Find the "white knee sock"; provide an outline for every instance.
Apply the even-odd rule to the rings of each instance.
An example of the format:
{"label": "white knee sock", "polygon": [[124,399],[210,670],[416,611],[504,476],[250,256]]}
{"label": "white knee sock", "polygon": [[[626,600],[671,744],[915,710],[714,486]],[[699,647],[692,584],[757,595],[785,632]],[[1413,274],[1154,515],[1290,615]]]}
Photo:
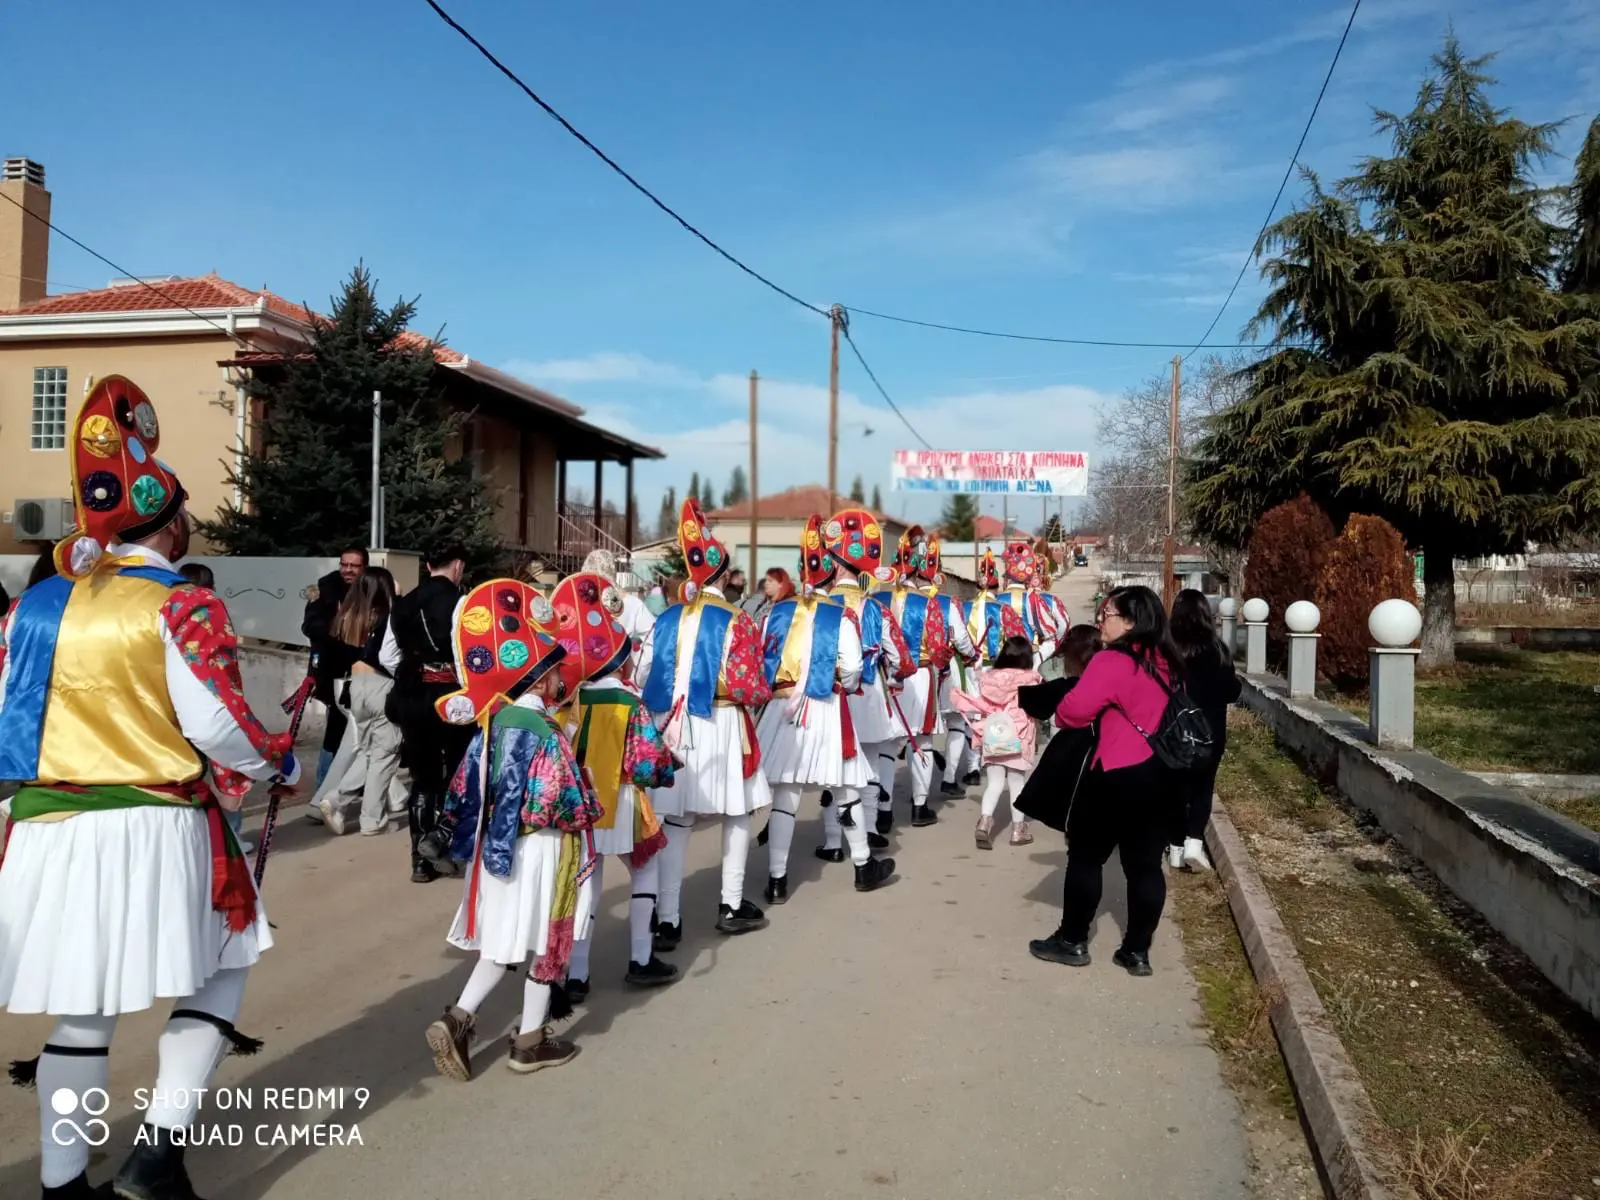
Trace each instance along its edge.
{"label": "white knee sock", "polygon": [[745,870],[750,840],[750,820],[748,814],[724,815],[722,833],[723,850],[721,887],[722,891],[721,903],[737,910],[743,902]]}
{"label": "white knee sock", "polygon": [[[842,832],[840,820],[841,805],[850,799],[859,799],[861,793],[859,789],[849,789],[835,788],[833,792],[833,803],[822,808],[823,845],[827,849],[838,849],[842,843]],[[859,814],[861,809],[854,810]]]}
{"label": "white knee sock", "polygon": [[933,761],[930,746],[932,741],[931,736],[924,735],[916,739],[911,745],[909,755],[913,802],[914,806],[925,804],[930,793],[933,774]]}
{"label": "white knee sock", "polygon": [[480,958],[469,978],[457,1002],[456,1007],[470,1014],[476,1014],[484,1001],[507,972],[506,967],[484,956]]}
{"label": "white knee sock", "polygon": [[946,763],[942,782],[954,784],[958,778],[963,755],[967,745],[966,733],[964,729],[954,728],[947,733],[945,753]]}
{"label": "white knee sock", "polygon": [[694,818],[686,815],[663,818],[663,823],[668,842],[658,856],[661,862],[659,878],[657,913],[660,923],[676,925],[681,923],[681,892],[689,839],[693,830]]}
{"label": "white knee sock", "polygon": [[1018,824],[1027,820],[1026,816],[1017,809],[1016,804],[1029,775],[1025,771],[1008,768],[1006,772],[1008,784],[1008,793],[1013,824]]}
{"label": "white knee sock", "polygon": [[629,907],[630,962],[644,965],[652,958],[652,937],[650,929],[650,918],[658,898],[660,867],[660,853],[642,867],[630,868],[631,892]]}
{"label": "white knee sock", "polygon": [[876,807],[880,809],[892,809],[892,800],[900,750],[905,743],[903,739],[897,739],[892,741],[878,744],[875,748],[876,754],[875,760],[877,781],[880,789],[879,802]]}
{"label": "white knee sock", "polygon": [[[110,1097],[86,1094],[96,1089],[105,1094],[109,1078],[108,1055],[117,1017],[77,1016],[61,1018],[38,1060],[36,1084],[40,1108],[41,1143],[41,1179],[44,1187],[63,1187],[87,1169],[91,1149],[79,1130],[98,1136],[99,1129],[88,1124],[97,1117],[104,1122],[111,1118],[102,1109]],[[73,1093],[73,1105],[60,1112],[53,1103],[57,1092],[64,1089]]]}
{"label": "white knee sock", "polygon": [[1007,780],[1007,772],[1004,767],[997,765],[988,765],[985,770],[985,785],[981,803],[981,815],[989,819],[994,816]]}
{"label": "white knee sock", "polygon": [[772,804],[767,829],[769,841],[769,876],[774,879],[785,877],[793,840],[799,803],[801,795],[801,785],[784,783],[772,785]]}
{"label": "white knee sock", "polygon": [[190,998],[178,1001],[158,1041],[158,1072],[155,1091],[144,1119],[147,1123],[171,1130],[192,1125],[204,1090],[225,1051],[224,1032],[205,1020],[176,1015],[185,1010],[199,1011],[232,1023],[238,1016],[249,968],[220,969]]}
{"label": "white knee sock", "polygon": [[603,886],[603,871],[604,857],[600,856],[596,860],[591,880],[593,900],[588,927],[574,942],[569,961],[568,978],[587,982],[590,975],[590,953],[598,918],[599,900]]}
{"label": "white knee sock", "polygon": [[849,826],[845,827],[842,831],[849,845],[852,862],[857,866],[863,865],[870,859],[870,850],[867,837],[867,824],[870,819],[866,805],[859,802],[859,792],[852,788],[846,802],[852,805],[851,813],[854,818]]}
{"label": "white knee sock", "polygon": [[518,1034],[527,1034],[542,1026],[548,1016],[551,992],[551,985],[535,982],[530,975],[524,981],[523,1010]]}

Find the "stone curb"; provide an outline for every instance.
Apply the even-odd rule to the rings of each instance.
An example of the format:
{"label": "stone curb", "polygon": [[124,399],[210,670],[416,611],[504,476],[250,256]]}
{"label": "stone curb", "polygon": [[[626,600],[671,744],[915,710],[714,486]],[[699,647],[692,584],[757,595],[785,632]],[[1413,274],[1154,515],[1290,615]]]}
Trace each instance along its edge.
{"label": "stone curb", "polygon": [[1208,829],[1210,848],[1253,972],[1267,1004],[1270,1019],[1297,1096],[1327,1190],[1337,1200],[1418,1200],[1415,1191],[1384,1163],[1364,1132],[1380,1124],[1375,1109],[1345,1048],[1335,1031],[1293,942],[1251,860],[1239,834],[1218,797]]}

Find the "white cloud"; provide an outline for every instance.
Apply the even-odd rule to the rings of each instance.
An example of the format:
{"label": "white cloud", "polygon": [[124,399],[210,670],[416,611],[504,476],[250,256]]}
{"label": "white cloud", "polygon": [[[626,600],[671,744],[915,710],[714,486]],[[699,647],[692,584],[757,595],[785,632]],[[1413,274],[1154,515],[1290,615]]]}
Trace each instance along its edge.
{"label": "white cloud", "polygon": [[1147,80],[1136,75],[1126,80],[1116,94],[1094,107],[1102,114],[1106,128],[1118,133],[1141,133],[1192,117],[1217,105],[1236,91],[1235,82],[1226,76],[1214,75],[1171,82]]}
{"label": "white cloud", "polygon": [[506,372],[539,386],[611,382],[651,384],[669,386],[693,386],[699,382],[698,377],[671,365],[657,362],[643,355],[629,353],[601,352],[586,357],[545,360],[513,360],[503,368]]}

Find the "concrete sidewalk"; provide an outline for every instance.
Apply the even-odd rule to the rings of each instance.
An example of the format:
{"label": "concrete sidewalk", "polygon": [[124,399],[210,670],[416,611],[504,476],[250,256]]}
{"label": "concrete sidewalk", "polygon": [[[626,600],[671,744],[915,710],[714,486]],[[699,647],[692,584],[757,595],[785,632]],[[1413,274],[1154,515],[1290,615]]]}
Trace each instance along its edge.
{"label": "concrete sidewalk", "polygon": [[[1054,928],[1063,851],[1049,830],[1031,847],[973,848],[974,801],[945,802],[937,827],[895,830],[902,878],[879,894],[854,894],[849,867],[816,861],[817,809],[808,799],[797,834],[789,905],[772,910],[769,930],[729,941],[713,933],[719,837],[708,826],[692,842],[678,985],[649,993],[624,990],[626,873],[610,862],[590,1002],[570,1028],[584,1051],[571,1066],[523,1078],[504,1069],[504,1036],[520,1007],[520,976],[509,975],[483,1011],[474,1082],[456,1085],[435,1076],[421,1031],[458,990],[469,962],[443,943],[460,884],[410,885],[404,836],[332,839],[288,809],[265,888],[279,943],[254,972],[240,1028],[268,1041],[262,1055],[225,1060],[214,1086],[247,1090],[254,1109],[203,1113],[206,1126],[237,1126],[244,1145],[190,1150],[197,1189],[212,1200],[306,1200],[387,1194],[413,1200],[472,1196],[767,1200],[822,1197],[1238,1197],[1249,1193],[1238,1111],[1199,1028],[1194,989],[1173,930],[1164,925],[1154,948],[1155,977],[1136,981],[1110,964],[1122,921],[1121,880],[1113,860],[1091,968],[1076,971],[1030,959],[1025,942]],[[156,1016],[126,1018],[113,1051],[113,1137],[90,1178],[106,1177],[133,1137],[135,1088],[153,1085]],[[37,1195],[34,1095],[0,1087],[0,1196]],[[49,1020],[9,1017],[0,1022],[0,1056],[32,1057],[49,1029]],[[359,1129],[360,1146],[272,1146],[321,1121]],[[337,1113],[326,1096],[299,1110],[266,1109],[266,1088],[346,1088]],[[766,852],[753,849],[747,895],[757,897],[766,873]]]}

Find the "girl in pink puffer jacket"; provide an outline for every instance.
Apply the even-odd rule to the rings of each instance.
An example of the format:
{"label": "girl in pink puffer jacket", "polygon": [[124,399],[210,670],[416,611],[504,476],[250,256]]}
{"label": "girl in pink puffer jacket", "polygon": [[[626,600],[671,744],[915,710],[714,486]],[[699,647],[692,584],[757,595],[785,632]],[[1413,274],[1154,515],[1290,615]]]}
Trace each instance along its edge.
{"label": "girl in pink puffer jacket", "polygon": [[976,694],[958,690],[952,693],[953,704],[968,717],[980,742],[980,758],[987,776],[975,836],[977,848],[992,849],[994,818],[1002,790],[1008,790],[1012,809],[1011,845],[1029,845],[1033,840],[1026,821],[1014,806],[1034,765],[1036,750],[1036,724],[1019,706],[1018,689],[1042,683],[1042,677],[1033,668],[1033,649],[1026,638],[1012,637],[1005,640],[993,666],[978,677]]}

